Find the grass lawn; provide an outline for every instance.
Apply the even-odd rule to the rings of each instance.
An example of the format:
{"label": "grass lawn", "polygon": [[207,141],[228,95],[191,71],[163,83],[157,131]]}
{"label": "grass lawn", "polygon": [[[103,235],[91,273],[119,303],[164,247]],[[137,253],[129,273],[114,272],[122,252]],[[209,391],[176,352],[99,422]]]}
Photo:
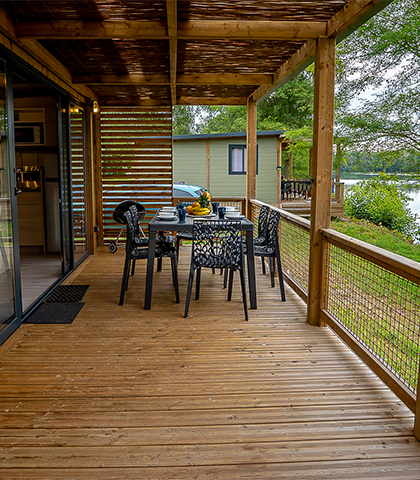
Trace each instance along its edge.
{"label": "grass lawn", "polygon": [[332,220],[331,224],[331,228],[339,232],[400,255],[411,259],[420,263],[420,245],[414,244],[402,234],[395,231],[391,231],[384,227],[374,225],[367,222],[345,218]]}

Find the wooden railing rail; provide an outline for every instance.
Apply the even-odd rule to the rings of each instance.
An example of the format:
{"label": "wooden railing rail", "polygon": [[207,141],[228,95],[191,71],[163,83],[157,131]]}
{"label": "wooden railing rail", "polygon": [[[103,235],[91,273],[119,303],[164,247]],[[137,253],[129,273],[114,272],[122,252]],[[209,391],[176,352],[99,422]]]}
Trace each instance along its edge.
{"label": "wooden railing rail", "polygon": [[[420,264],[409,259],[358,240],[330,229],[321,229],[322,241],[326,250],[326,278],[319,316],[322,324],[326,324],[338,334],[344,341],[394,392],[416,416],[414,431],[415,436],[420,439],[420,319]],[[284,275],[290,286],[307,302],[306,276],[308,272],[309,240],[310,221],[280,209],[282,217],[279,235]],[[251,200],[254,222],[258,217],[258,212],[264,202]],[[276,207],[269,205],[271,209],[280,210]]]}
{"label": "wooden railing rail", "polygon": [[329,243],[361,257],[410,281],[420,285],[420,263],[399,255],[338,232],[331,229],[321,229],[322,234]]}

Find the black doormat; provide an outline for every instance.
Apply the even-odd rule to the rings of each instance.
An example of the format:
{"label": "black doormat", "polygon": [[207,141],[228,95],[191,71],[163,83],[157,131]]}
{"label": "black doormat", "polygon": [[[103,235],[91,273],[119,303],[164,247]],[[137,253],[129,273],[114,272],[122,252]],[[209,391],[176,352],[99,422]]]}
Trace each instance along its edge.
{"label": "black doormat", "polygon": [[88,285],[59,285],[47,298],[44,302],[77,302],[81,301],[86,293],[90,286]]}
{"label": "black doormat", "polygon": [[63,302],[44,302],[33,314],[28,317],[25,323],[40,324],[71,324],[85,304],[83,302],[79,303],[71,302],[67,303]]}

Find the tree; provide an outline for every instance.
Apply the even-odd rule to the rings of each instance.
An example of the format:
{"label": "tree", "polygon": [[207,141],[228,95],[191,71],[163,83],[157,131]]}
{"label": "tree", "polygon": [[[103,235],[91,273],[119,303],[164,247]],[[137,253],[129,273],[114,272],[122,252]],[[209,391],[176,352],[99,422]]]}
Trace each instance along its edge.
{"label": "tree", "polygon": [[174,106],[173,111],[173,131],[174,135],[183,135],[194,134],[198,133],[199,126],[202,116],[206,114],[205,108],[198,106]]}
{"label": "tree", "polygon": [[[273,130],[296,129],[312,125],[313,103],[313,76],[310,70],[303,72],[292,80],[278,89],[258,106],[257,119],[257,130]],[[246,106],[176,106],[174,110],[174,134],[178,135],[190,133],[224,133],[246,131],[247,123],[247,111]]]}
{"label": "tree", "polygon": [[350,142],[359,149],[375,151],[396,151],[404,149],[420,150],[420,38],[418,34],[420,27],[420,12],[418,0],[396,0],[338,45],[337,52],[338,64],[337,75],[338,97],[336,113],[337,126],[340,135],[347,136]]}

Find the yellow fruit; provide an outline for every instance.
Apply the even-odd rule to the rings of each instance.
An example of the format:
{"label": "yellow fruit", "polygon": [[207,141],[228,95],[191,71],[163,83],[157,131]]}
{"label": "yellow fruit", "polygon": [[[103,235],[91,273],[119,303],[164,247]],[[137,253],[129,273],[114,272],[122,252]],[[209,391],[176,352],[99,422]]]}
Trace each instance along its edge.
{"label": "yellow fruit", "polygon": [[186,210],[187,212],[187,214],[191,214],[192,212],[193,206],[187,206]]}
{"label": "yellow fruit", "polygon": [[197,215],[206,215],[210,213],[210,209],[201,207],[199,206],[193,206],[192,210],[192,214]]}
{"label": "yellow fruit", "polygon": [[200,204],[198,202],[194,202],[192,206],[195,207],[200,207]]}

